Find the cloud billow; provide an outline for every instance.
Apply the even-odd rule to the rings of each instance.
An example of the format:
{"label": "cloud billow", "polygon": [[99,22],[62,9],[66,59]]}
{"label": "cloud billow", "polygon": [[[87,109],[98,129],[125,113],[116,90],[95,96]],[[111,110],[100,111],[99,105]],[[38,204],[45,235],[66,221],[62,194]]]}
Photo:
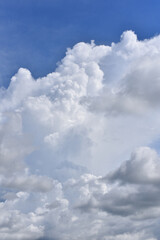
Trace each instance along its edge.
{"label": "cloud billow", "polygon": [[127,31],[122,34],[120,43],[113,43],[109,46],[102,45],[97,46],[92,40],[91,44],[82,42],[67,50],[66,55],[59,64],[55,71],[42,78],[34,79],[29,70],[22,68],[13,76],[8,89],[0,89],[0,209],[0,239],[5,240],[33,240],[37,239],[88,240],[126,240],[158,240],[159,232],[158,227],[160,212],[160,175],[160,160],[157,149],[159,141],[160,127],[159,119],[160,115],[159,101],[160,97],[160,36],[140,42],[134,32]]}

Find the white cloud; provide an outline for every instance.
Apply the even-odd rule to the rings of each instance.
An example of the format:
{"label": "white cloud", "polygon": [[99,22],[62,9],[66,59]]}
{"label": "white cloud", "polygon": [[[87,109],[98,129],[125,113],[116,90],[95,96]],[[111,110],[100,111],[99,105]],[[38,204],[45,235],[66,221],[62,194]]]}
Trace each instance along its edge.
{"label": "white cloud", "polygon": [[130,160],[123,162],[119,169],[112,173],[109,173],[107,177],[108,178],[112,181],[119,180],[125,183],[142,184],[157,184],[157,186],[160,182],[160,178],[159,174],[160,170],[160,161],[159,157],[155,151],[147,147],[142,147],[138,149],[133,153],[132,154]]}
{"label": "white cloud", "polygon": [[[68,49],[66,55],[55,71],[42,78],[34,79],[29,70],[20,68],[17,73],[12,79],[8,89],[0,89],[0,201],[1,214],[0,219],[0,239],[4,240],[21,239],[54,239],[101,240],[141,239],[154,240],[158,239],[159,233],[158,227],[160,209],[159,202],[160,190],[158,186],[159,182],[159,156],[150,146],[158,145],[160,130],[159,116],[160,74],[159,68],[160,50],[160,35],[148,40],[138,41],[137,37],[131,30],[123,33],[119,43],[108,46],[97,46],[93,43],[77,43],[72,49]],[[137,148],[128,161],[124,161],[136,147]]]}

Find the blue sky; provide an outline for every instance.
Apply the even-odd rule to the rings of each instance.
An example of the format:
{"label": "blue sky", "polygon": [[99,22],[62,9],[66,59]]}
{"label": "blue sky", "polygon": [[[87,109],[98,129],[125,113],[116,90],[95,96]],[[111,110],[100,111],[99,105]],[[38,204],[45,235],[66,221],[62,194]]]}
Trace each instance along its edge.
{"label": "blue sky", "polygon": [[0,0],[0,86],[0,143],[0,240],[45,240],[94,240],[159,240],[160,232],[159,228],[160,216],[160,26],[160,3],[156,0],[34,0]]}
{"label": "blue sky", "polygon": [[94,39],[97,44],[108,44],[119,41],[120,36],[124,30],[134,30],[140,39],[152,37],[160,32],[160,16],[159,14],[160,4],[158,0],[102,0],[42,0],[16,0],[12,1],[8,0],[0,0],[0,82],[1,86],[7,86],[11,77],[17,71],[19,67],[24,67],[30,69],[35,78],[45,75],[55,69],[57,62],[61,60],[65,53],[67,47],[71,47],[78,42],[82,41],[87,42]]}

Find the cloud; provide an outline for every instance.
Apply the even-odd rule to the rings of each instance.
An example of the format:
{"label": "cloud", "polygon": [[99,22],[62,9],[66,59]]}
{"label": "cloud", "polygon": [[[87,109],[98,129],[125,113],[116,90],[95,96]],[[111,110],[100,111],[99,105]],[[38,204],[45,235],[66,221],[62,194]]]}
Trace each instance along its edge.
{"label": "cloud", "polygon": [[160,35],[148,40],[139,41],[135,33],[131,31],[127,31],[122,34],[120,42],[109,46],[101,45],[97,47],[93,40],[90,44],[82,42],[67,50],[66,55],[59,64],[55,71],[42,78],[34,79],[30,71],[21,67],[13,77],[7,89],[0,89],[0,207],[1,211],[0,222],[0,239],[5,240],[20,239],[51,239],[104,240],[139,239],[154,240],[159,239],[160,191],[159,184],[160,180],[159,173],[160,168],[158,152],[155,148],[159,145],[160,124],[159,120],[160,114],[159,110],[160,74],[159,70],[160,48]]}
{"label": "cloud", "polygon": [[24,214],[19,211],[12,209],[11,210],[10,204],[6,203],[1,204],[0,208],[1,212],[0,221],[0,235],[1,239],[10,239],[8,240],[16,239],[20,239],[18,240],[24,239],[28,240],[43,236],[43,226],[36,226],[34,216],[31,216],[31,214]]}
{"label": "cloud", "polygon": [[110,54],[107,54],[100,63],[101,68],[104,73],[104,86],[101,94],[96,97],[88,98],[87,104],[92,111],[104,112],[108,115],[113,114],[136,113],[140,113],[148,110],[149,107],[154,107],[158,106],[159,100],[159,93],[160,89],[159,82],[159,52],[160,48],[159,41],[159,36],[156,37],[150,40],[138,41],[136,35],[132,31],[128,31],[123,33],[121,38],[121,42],[117,44],[113,44],[111,50]]}
{"label": "cloud", "polygon": [[111,173],[109,173],[106,177],[98,179],[101,184],[105,182],[109,184],[108,190],[106,193],[97,195],[96,193],[92,192],[89,198],[86,202],[79,205],[79,209],[83,211],[90,211],[95,209],[99,209],[110,214],[125,217],[129,216],[131,219],[144,220],[150,219],[159,218],[160,210],[160,206],[159,202],[160,198],[159,177],[159,171],[160,161],[157,153],[153,150],[147,147],[141,147],[132,153],[130,160],[123,162],[119,168]]}
{"label": "cloud", "polygon": [[121,166],[114,172],[113,173],[109,173],[107,177],[105,177],[111,181],[115,181],[118,180],[125,184],[129,183],[134,184],[150,184],[159,185],[160,181],[160,175],[159,177],[160,167],[160,160],[158,155],[155,150],[151,149],[147,147],[142,147],[133,152],[130,159],[130,160],[123,162]]}
{"label": "cloud", "polygon": [[53,181],[50,179],[44,176],[29,175],[23,176],[16,176],[6,179],[5,178],[1,180],[0,185],[6,188],[19,190],[24,191],[28,191],[45,192],[50,191],[54,186]]}

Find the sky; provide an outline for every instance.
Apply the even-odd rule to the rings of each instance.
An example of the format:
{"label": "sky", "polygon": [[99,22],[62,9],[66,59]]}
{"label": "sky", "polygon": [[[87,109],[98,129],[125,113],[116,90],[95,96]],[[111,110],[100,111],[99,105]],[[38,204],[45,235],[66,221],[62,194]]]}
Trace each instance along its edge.
{"label": "sky", "polygon": [[159,240],[160,206],[160,95],[160,50],[159,5],[158,1],[106,0],[76,0],[39,0],[15,1],[3,0],[0,3],[0,139],[0,240],[148,240]]}
{"label": "sky", "polygon": [[65,56],[66,49],[81,41],[88,42],[95,40],[96,44],[111,44],[111,42],[118,42],[123,31],[127,30],[131,30],[135,31],[139,39],[143,39],[152,37],[159,33],[159,23],[160,19],[159,12],[159,0],[121,0],[98,0],[80,0],[76,1],[72,0],[29,0],[25,1],[21,0],[0,0],[0,44],[1,48],[0,61],[0,85],[7,87],[11,78],[17,71],[19,67],[29,68],[35,78],[43,76],[50,72],[54,71],[57,63]]}

